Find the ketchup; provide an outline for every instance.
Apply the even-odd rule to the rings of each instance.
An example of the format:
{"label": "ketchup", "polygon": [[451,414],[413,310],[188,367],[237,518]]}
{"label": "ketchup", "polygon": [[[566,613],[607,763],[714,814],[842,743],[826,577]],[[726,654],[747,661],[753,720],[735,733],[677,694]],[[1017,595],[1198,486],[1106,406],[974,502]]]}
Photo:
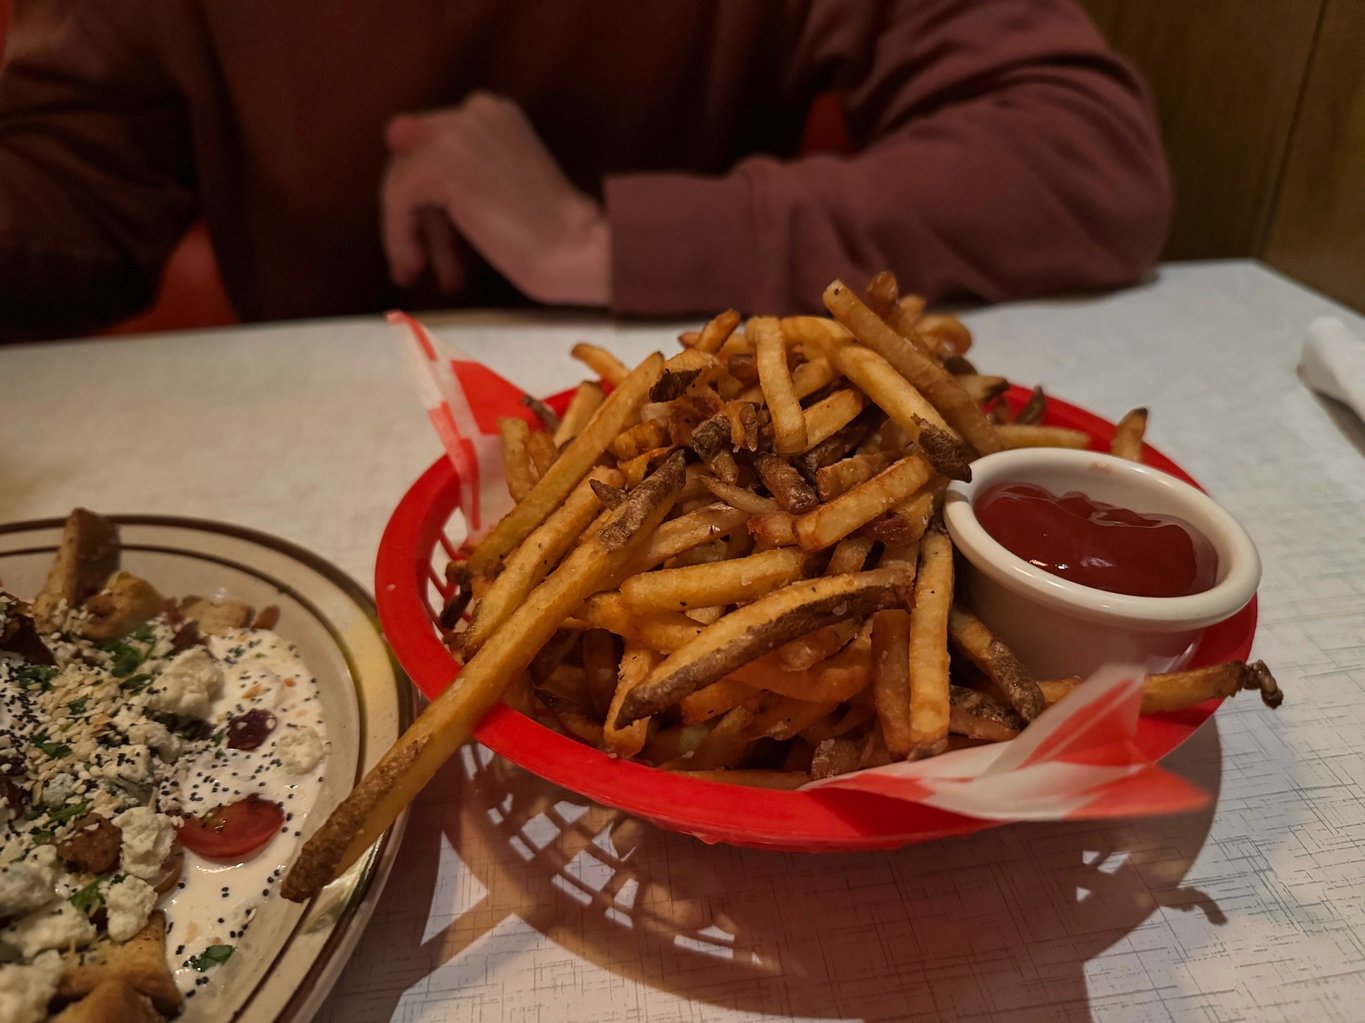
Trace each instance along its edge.
{"label": "ketchup", "polygon": [[974,503],[975,515],[986,532],[1017,556],[1054,575],[1100,590],[1137,596],[1170,597],[1194,594],[1208,589],[1215,583],[1217,556],[1210,542],[1186,522],[1173,516],[1141,513],[1100,502],[1074,491],[1058,496],[1037,485],[1017,483],[996,485],[983,492]]}

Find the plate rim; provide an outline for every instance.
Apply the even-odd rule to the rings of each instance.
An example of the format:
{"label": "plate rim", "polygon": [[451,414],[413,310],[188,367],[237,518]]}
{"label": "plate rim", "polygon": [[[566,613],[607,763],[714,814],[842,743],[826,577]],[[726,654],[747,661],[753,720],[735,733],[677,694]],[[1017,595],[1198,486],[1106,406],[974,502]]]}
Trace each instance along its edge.
{"label": "plate rim", "polygon": [[[272,1019],[276,1023],[310,1020],[328,995],[355,948],[384,889],[402,843],[409,813],[407,808],[364,855],[353,887],[332,923],[326,940],[313,956],[295,991]],[[127,513],[99,513],[117,526],[161,527],[228,537],[269,549],[299,563],[325,579],[358,608],[386,654],[392,671],[398,733],[405,731],[416,717],[420,688],[412,683],[383,631],[375,599],[353,576],[322,556],[294,542],[265,531],[218,520],[186,516]],[[281,948],[256,978],[250,997],[224,1020],[235,1021],[244,1018],[261,986],[290,949],[321,898],[321,894],[306,902]],[[0,536],[39,530],[63,530],[67,517],[45,517],[0,523]],[[356,687],[354,667],[330,621],[321,616],[311,602],[295,592],[294,597],[308,607],[338,647],[348,667],[348,680]],[[357,760],[356,781],[366,772],[363,759]],[[365,703],[357,691],[357,706],[363,716]],[[22,550],[3,552],[8,555],[26,553]],[[185,554],[190,552],[160,550],[164,553]]]}

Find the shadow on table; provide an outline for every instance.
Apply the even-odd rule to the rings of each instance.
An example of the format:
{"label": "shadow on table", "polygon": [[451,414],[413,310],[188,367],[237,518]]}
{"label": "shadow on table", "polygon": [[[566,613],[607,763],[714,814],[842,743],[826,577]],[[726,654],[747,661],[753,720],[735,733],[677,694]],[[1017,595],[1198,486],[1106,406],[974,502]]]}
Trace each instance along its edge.
{"label": "shadow on table", "polygon": [[[990,1013],[995,1017],[1089,1019],[1084,964],[1140,925],[1161,905],[1202,913],[1216,925],[1225,921],[1213,899],[1180,883],[1207,836],[1214,806],[1194,815],[1141,820],[1018,825],[890,853],[795,855],[708,845],[647,825],[542,781],[479,748],[466,747],[419,804],[388,890],[322,1021],[389,1020],[405,990],[419,1001],[547,997],[541,981],[553,990],[554,1018],[575,1018],[563,999],[579,996],[570,962],[548,955],[546,969],[566,972],[559,980],[538,976],[530,992],[511,996],[494,978],[499,953],[525,952],[527,927],[614,974],[697,1001],[765,1014],[877,1021]],[[1212,720],[1164,764],[1215,794],[1220,787],[1221,747]],[[442,843],[455,847],[469,872],[439,862]]]}

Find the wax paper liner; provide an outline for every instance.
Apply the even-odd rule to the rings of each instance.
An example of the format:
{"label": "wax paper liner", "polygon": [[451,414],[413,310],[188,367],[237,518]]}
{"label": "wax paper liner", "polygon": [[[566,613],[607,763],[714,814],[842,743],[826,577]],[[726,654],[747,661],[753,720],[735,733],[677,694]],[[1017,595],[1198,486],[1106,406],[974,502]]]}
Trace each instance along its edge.
{"label": "wax paper liner", "polygon": [[[808,784],[802,790],[814,793],[851,789],[914,802],[981,819],[998,821],[1051,820],[1131,816],[1190,811],[1207,804],[1209,796],[1204,790],[1154,764],[1134,743],[1144,685],[1143,672],[1130,666],[1110,666],[1100,670],[1039,717],[1014,740],[968,748],[919,761],[901,762]],[[459,477],[469,537],[477,540],[508,508],[497,419],[517,415],[538,428],[539,422],[523,403],[524,391],[430,335],[417,320],[396,311],[388,316],[408,357],[429,417]]]}

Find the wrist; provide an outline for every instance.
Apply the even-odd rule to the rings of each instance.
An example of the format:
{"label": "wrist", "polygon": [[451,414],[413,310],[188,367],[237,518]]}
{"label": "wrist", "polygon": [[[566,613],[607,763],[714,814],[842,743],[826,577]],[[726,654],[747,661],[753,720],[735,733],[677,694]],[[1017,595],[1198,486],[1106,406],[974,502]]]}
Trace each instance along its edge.
{"label": "wrist", "polygon": [[611,301],[611,234],[610,223],[600,205],[585,200],[585,207],[566,231],[560,243],[550,248],[541,264],[531,297],[544,303],[607,307]]}

